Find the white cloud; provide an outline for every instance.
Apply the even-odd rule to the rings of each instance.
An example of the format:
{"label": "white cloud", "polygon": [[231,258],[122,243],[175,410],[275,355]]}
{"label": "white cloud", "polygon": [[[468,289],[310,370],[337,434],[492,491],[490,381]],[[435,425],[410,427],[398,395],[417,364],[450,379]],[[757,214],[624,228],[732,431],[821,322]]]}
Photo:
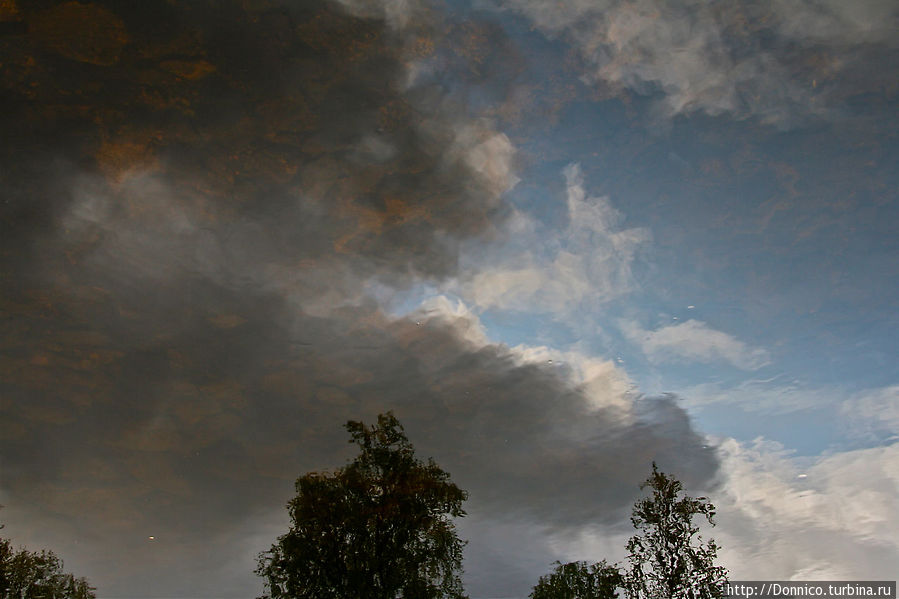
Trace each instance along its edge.
{"label": "white cloud", "polygon": [[855,394],[841,405],[841,414],[853,435],[867,439],[880,439],[887,438],[894,441],[899,435],[899,384],[882,388],[863,391]]}
{"label": "white cloud", "polygon": [[770,363],[769,353],[763,349],[751,347],[728,334],[709,327],[706,323],[695,320],[689,320],[682,323],[663,327],[654,331],[645,330],[635,323],[626,321],[621,323],[622,330],[629,340],[639,346],[648,359],[655,363],[692,361],[701,362],[725,361],[742,370],[756,370]]}
{"label": "white cloud", "polygon": [[498,197],[516,185],[519,180],[513,171],[513,160],[515,153],[515,148],[505,134],[497,133],[486,127],[471,125],[459,131],[453,145],[447,154],[457,160],[462,159],[471,170],[483,179],[485,186],[493,197]]}
{"label": "white cloud", "polygon": [[[637,395],[635,386],[625,371],[612,361],[599,358],[574,350],[561,350],[541,345],[521,344],[505,349],[516,365],[534,365],[551,370],[568,381],[571,386],[581,392],[592,408],[614,408],[620,411],[620,416],[627,419],[633,407],[633,402]],[[468,343],[473,352],[492,344],[480,319],[463,301],[440,295],[424,300],[419,308],[406,317],[422,327],[431,322],[453,326],[460,338]]]}
{"label": "white cloud", "polygon": [[471,348],[479,348],[490,344],[485,329],[477,316],[469,308],[465,303],[460,300],[454,301],[442,295],[438,295],[424,300],[419,308],[408,317],[420,326],[431,320],[444,324],[452,324],[456,329],[460,338],[470,344]]}
{"label": "white cloud", "polygon": [[[795,456],[778,444],[759,438],[749,443],[740,443],[733,439],[714,440],[721,463],[718,485],[710,489],[686,488],[687,495],[707,496],[716,507],[715,527],[702,526],[703,540],[713,538],[719,546],[718,562],[728,568],[733,580],[876,580],[893,579],[899,558],[899,444],[808,458]],[[633,531],[598,527],[555,540],[554,549],[562,559],[620,560],[624,557],[620,548]],[[678,472],[665,471],[677,477]]]}
{"label": "white cloud", "polygon": [[728,113],[741,117],[754,116],[767,123],[783,124],[798,115],[827,114],[831,107],[824,88],[838,82],[838,77],[864,62],[861,50],[896,46],[897,3],[886,0],[867,0],[844,2],[837,0],[766,0],[754,3],[728,2],[711,3],[704,0],[564,0],[552,3],[535,0],[500,0],[500,5],[524,14],[546,35],[568,38],[579,50],[588,65],[587,80],[625,87],[642,94],[663,93],[660,108],[668,116],[699,111],[713,115]]}
{"label": "white cloud", "polygon": [[631,267],[637,253],[650,239],[649,230],[641,228],[621,228],[622,215],[606,197],[590,197],[586,193],[580,168],[575,163],[564,170],[569,223],[562,231],[541,231],[533,221],[522,215],[510,221],[515,227],[511,244],[522,249],[520,253],[491,260],[495,265],[485,268],[483,254],[472,267],[470,275],[461,283],[459,292],[479,308],[496,308],[567,315],[583,304],[607,301],[628,293],[634,286]]}
{"label": "white cloud", "polygon": [[575,387],[581,390],[592,406],[598,408],[614,407],[624,412],[630,412],[634,398],[638,395],[635,385],[623,370],[612,361],[593,357],[577,351],[562,351],[543,346],[518,345],[509,349],[521,364],[538,364],[553,365],[557,368],[564,369]]}
{"label": "white cloud", "polygon": [[730,439],[720,444],[722,487],[713,497],[719,513],[715,537],[724,548],[720,556],[736,579],[882,579],[893,574],[899,555],[899,445],[850,451],[810,459],[793,457],[779,445],[759,439],[748,445]]}
{"label": "white cloud", "polygon": [[680,389],[676,393],[683,399],[685,407],[692,408],[708,405],[735,405],[746,411],[763,412],[774,414],[784,414],[817,407],[838,405],[847,398],[845,390],[832,387],[807,387],[797,381],[788,382],[782,381],[782,376],[768,379],[752,379],[743,381],[735,385],[726,385],[716,382],[703,383]]}
{"label": "white cloud", "polygon": [[843,432],[851,438],[880,442],[894,440],[899,434],[899,385],[868,389],[853,393],[841,387],[835,386],[810,387],[797,380],[784,381],[782,375],[766,379],[748,379],[734,385],[729,385],[718,382],[703,383],[677,389],[676,393],[688,410],[711,405],[721,406],[726,405],[735,406],[747,412],[762,412],[770,414],[786,414],[811,409],[829,408],[841,421],[844,428]]}

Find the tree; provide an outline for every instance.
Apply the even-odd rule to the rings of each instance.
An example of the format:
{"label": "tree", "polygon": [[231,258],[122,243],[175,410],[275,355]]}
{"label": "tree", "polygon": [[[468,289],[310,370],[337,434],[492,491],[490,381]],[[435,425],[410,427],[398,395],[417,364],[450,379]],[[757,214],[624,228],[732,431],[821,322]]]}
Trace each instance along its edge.
{"label": "tree", "polygon": [[623,581],[621,575],[616,567],[608,564],[604,560],[598,563],[590,564],[583,561],[579,561],[563,564],[556,562],[556,567],[552,573],[541,577],[529,597],[533,599],[613,599],[617,597],[617,589]]}
{"label": "tree", "polygon": [[681,496],[684,487],[679,481],[658,471],[654,462],[652,474],[640,487],[652,489],[652,496],[638,501],[634,506],[631,520],[638,533],[628,541],[630,569],[625,575],[625,588],[630,599],[709,599],[722,597],[722,585],[726,580],[727,572],[724,567],[714,565],[718,548],[713,539],[705,545],[697,534],[700,529],[691,522],[696,515],[705,516],[709,523],[714,526],[715,507],[704,497]]}
{"label": "tree", "polygon": [[95,589],[83,578],[76,578],[73,574],[63,573],[63,563],[52,551],[44,550],[37,552],[32,552],[25,549],[14,550],[9,540],[0,538],[0,598],[5,599],[95,599]]}
{"label": "tree", "polygon": [[296,496],[287,504],[292,523],[290,530],[279,538],[269,551],[260,554],[256,573],[265,578],[266,596],[272,599],[413,599],[464,598],[460,576],[464,543],[457,536],[452,518],[465,516],[462,505],[468,494],[449,481],[449,475],[430,458],[426,463],[416,459],[413,448],[396,417],[389,412],[378,416],[378,425],[369,427],[361,422],[348,421],[346,428],[360,452],[354,460],[334,473],[309,473],[296,480]]}

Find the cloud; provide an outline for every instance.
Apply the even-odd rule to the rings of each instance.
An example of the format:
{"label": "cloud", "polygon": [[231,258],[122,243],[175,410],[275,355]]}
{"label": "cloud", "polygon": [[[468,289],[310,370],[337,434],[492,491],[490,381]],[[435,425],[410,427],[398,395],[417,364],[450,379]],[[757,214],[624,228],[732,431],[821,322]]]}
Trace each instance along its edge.
{"label": "cloud", "polygon": [[796,412],[812,408],[831,407],[839,405],[846,397],[846,391],[840,388],[818,387],[809,387],[798,381],[783,381],[780,376],[767,379],[751,379],[742,381],[735,385],[724,385],[717,382],[703,383],[685,388],[678,392],[688,409],[714,405],[733,405],[748,411],[781,414]]}
{"label": "cloud", "polygon": [[[692,481],[707,481],[717,469],[684,411],[667,398],[639,398],[613,364],[570,353],[550,366],[547,350],[491,344],[469,306],[437,298],[407,317],[388,316],[376,297],[460,277],[459,249],[517,225],[502,195],[515,184],[514,143],[440,85],[467,59],[444,60],[443,36],[462,26],[411,3],[396,3],[384,14],[365,4],[219,2],[214,19],[195,4],[172,2],[148,12],[140,4],[102,3],[21,9],[25,35],[3,43],[2,179],[0,263],[5,283],[0,305],[7,316],[0,363],[2,494],[5,530],[18,543],[52,548],[108,595],[207,596],[244,595],[258,588],[251,556],[275,538],[257,531],[282,531],[293,478],[308,470],[341,466],[349,451],[341,424],[393,408],[423,456],[433,455],[471,495],[470,512],[485,520],[504,518],[530,530],[567,529],[615,518],[653,458],[670,455]],[[617,213],[601,201],[586,200],[576,170],[569,169],[569,205],[575,218],[564,241],[576,274],[616,293],[635,241],[617,228]],[[600,258],[579,258],[581,251],[602,249]]]}
{"label": "cloud", "polygon": [[[103,582],[106,592],[126,593],[135,580],[143,580],[156,593],[169,593],[185,586],[209,593],[204,581],[192,587],[190,569],[207,566],[208,540],[215,537],[222,563],[233,563],[233,551],[246,552],[237,533],[266,511],[278,512],[290,493],[290,481],[304,471],[339,466],[348,453],[340,425],[349,418],[371,420],[377,412],[394,408],[422,456],[434,456],[471,495],[468,510],[480,518],[502,518],[525,528],[561,530],[616,521],[651,460],[671,461],[695,484],[712,477],[716,464],[692,429],[686,414],[669,399],[642,399],[629,395],[622,374],[611,365],[572,359],[549,364],[542,352],[485,343],[476,320],[465,312],[434,309],[394,321],[367,306],[343,309],[339,317],[296,316],[277,321],[267,299],[242,298],[248,305],[235,311],[246,319],[189,320],[180,311],[182,333],[159,328],[156,339],[133,345],[113,327],[91,327],[96,339],[75,321],[56,321],[70,336],[35,336],[29,351],[3,374],[10,404],[4,426],[22,426],[22,434],[4,435],[4,488],[10,534],[22,536],[22,521],[48,531],[71,565]],[[158,537],[161,554],[140,545],[149,534]],[[151,582],[148,571],[163,568],[169,575]],[[78,538],[90,553],[81,553],[66,539]],[[241,588],[252,584],[250,562]],[[90,531],[102,531],[102,542],[89,539]],[[30,318],[22,326],[33,330],[38,321]],[[20,344],[25,338],[18,332],[10,338]],[[48,382],[59,380],[66,393]]]}
{"label": "cloud", "polygon": [[[895,531],[899,525],[899,445],[854,450],[813,457],[797,457],[780,444],[760,438],[744,443],[729,438],[708,440],[721,460],[717,479],[707,487],[685,486],[687,494],[707,496],[716,508],[715,527],[702,526],[701,534],[704,539],[714,538],[719,547],[718,562],[728,568],[731,579],[739,580],[886,580],[893,576],[899,552]],[[633,530],[588,530],[578,536],[561,539],[556,548],[567,559],[624,558],[609,543],[613,538],[620,547]],[[676,469],[661,465],[662,471],[680,477]]]}
{"label": "cloud", "polygon": [[810,387],[797,380],[783,381],[781,375],[767,379],[749,379],[734,385],[725,385],[715,382],[694,385],[678,390],[678,397],[689,412],[709,406],[733,406],[748,412],[758,412],[773,415],[782,415],[806,411],[823,410],[840,423],[840,431],[847,441],[870,443],[880,445],[891,442],[899,431],[899,416],[897,412],[897,385],[854,392],[835,386]]}
{"label": "cloud", "polygon": [[534,0],[504,0],[497,5],[524,15],[547,35],[566,39],[578,49],[586,64],[585,80],[649,95],[660,94],[658,108],[664,116],[702,112],[712,115],[728,114],[738,118],[754,117],[765,123],[787,127],[810,116],[833,117],[844,99],[862,87],[874,90],[883,85],[892,51],[897,47],[893,33],[899,12],[890,0],[869,0],[857,3],[768,0],[758,3],[710,3],[699,0],[605,0],[599,1],[569,0],[551,5]]}
{"label": "cloud", "polygon": [[646,228],[622,228],[623,215],[604,197],[591,197],[586,194],[580,165],[572,164],[564,169],[568,220],[567,226],[559,232],[545,230],[526,216],[519,213],[518,220],[510,220],[509,243],[522,251],[487,261],[483,260],[483,248],[476,249],[479,259],[471,264],[462,278],[459,293],[481,309],[494,308],[553,314],[561,318],[584,306],[608,301],[629,293],[635,285],[631,269],[640,249],[648,244],[651,236]]}
{"label": "cloud", "polygon": [[354,16],[362,18],[381,19],[392,29],[401,29],[407,25],[409,21],[417,17],[421,18],[426,9],[421,2],[405,0],[338,0],[339,4]]}
{"label": "cloud", "polygon": [[882,388],[866,390],[855,394],[843,402],[840,408],[840,413],[850,432],[855,437],[880,443],[893,442],[899,438],[899,385],[894,385]]}
{"label": "cloud", "polygon": [[[305,261],[317,267],[351,271],[348,278],[382,277],[399,286],[416,277],[443,277],[454,272],[459,240],[490,233],[507,218],[500,195],[514,183],[512,143],[486,120],[468,115],[464,104],[441,92],[439,79],[460,65],[435,60],[444,31],[416,4],[402,27],[377,18],[356,18],[332,3],[298,2],[272,8],[226,3],[216,21],[188,5],[175,4],[150,17],[125,6],[115,19],[129,28],[126,35],[104,29],[96,35],[127,36],[113,66],[83,66],[65,53],[64,38],[81,39],[78,20],[62,19],[51,44],[36,34],[9,48],[14,56],[0,72],[9,94],[2,119],[10,141],[3,157],[7,201],[3,206],[4,222],[14,225],[15,235],[5,239],[3,259],[27,271],[32,255],[22,248],[22,238],[69,236],[65,243],[82,248],[79,257],[118,243],[134,243],[115,227],[149,208],[157,235],[177,234],[188,246],[197,236],[238,258],[248,246],[256,269],[262,257],[268,268]],[[407,74],[414,64],[432,60],[431,74],[409,87]],[[191,230],[173,230],[175,217],[158,208],[161,201],[190,221]],[[51,18],[43,12],[22,11],[25,22]],[[137,201],[128,198],[142,185],[150,186]],[[147,248],[144,265],[151,266],[156,248]],[[160,269],[191,265],[158,261]],[[73,219],[82,223],[73,231],[66,228]],[[92,20],[89,11],[78,17]]]}
{"label": "cloud", "polygon": [[722,487],[716,501],[719,525],[715,535],[723,547],[722,562],[729,566],[733,577],[741,579],[826,580],[872,580],[890,578],[899,557],[899,549],[894,532],[898,526],[899,446],[895,445],[835,453],[812,459],[793,457],[779,445],[759,439],[747,445],[729,439],[720,444]]}
{"label": "cloud", "polygon": [[556,369],[566,373],[571,382],[584,392],[591,406],[598,408],[616,406],[625,412],[629,412],[631,404],[639,395],[636,386],[622,369],[617,367],[614,362],[589,356],[577,351],[562,351],[544,346],[531,346],[519,345],[509,349],[519,363],[526,364],[530,363],[551,365]]}
{"label": "cloud", "polygon": [[631,342],[639,346],[645,355],[654,363],[691,361],[706,362],[725,361],[738,368],[745,370],[756,370],[770,363],[768,352],[760,348],[753,348],[726,333],[713,329],[703,322],[691,319],[682,323],[662,327],[654,331],[645,330],[633,322],[621,322],[622,330]]}

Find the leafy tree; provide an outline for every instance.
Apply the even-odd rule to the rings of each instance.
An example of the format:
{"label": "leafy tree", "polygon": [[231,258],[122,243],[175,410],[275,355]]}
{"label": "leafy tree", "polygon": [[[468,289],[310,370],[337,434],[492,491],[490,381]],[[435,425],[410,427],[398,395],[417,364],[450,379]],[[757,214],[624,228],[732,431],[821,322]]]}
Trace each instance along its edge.
{"label": "leafy tree", "polygon": [[630,569],[625,575],[625,588],[630,599],[709,599],[722,597],[722,584],[726,581],[727,572],[724,567],[714,565],[718,547],[712,539],[704,545],[692,520],[697,515],[703,516],[714,526],[715,507],[704,497],[681,496],[683,489],[681,482],[658,471],[654,462],[652,474],[640,488],[652,488],[652,496],[638,501],[634,507],[631,520],[638,533],[628,541]]}
{"label": "leafy tree", "polygon": [[360,451],[355,460],[333,473],[308,473],[296,481],[297,496],[288,503],[292,524],[290,530],[279,538],[269,551],[260,554],[256,573],[264,578],[268,599],[427,599],[464,597],[460,577],[464,542],[458,539],[452,518],[466,515],[461,506],[468,494],[449,481],[449,475],[429,459],[426,463],[416,459],[413,448],[396,417],[389,412],[378,416],[378,424],[370,427],[360,422],[349,421],[345,427]]}
{"label": "leafy tree", "polygon": [[0,539],[0,598],[5,599],[95,599],[95,589],[83,578],[76,578],[73,574],[64,573],[62,561],[51,551],[32,552],[25,549],[14,550],[7,539]]}
{"label": "leafy tree", "polygon": [[616,567],[608,564],[604,560],[598,563],[590,564],[580,561],[563,564],[556,562],[556,567],[552,573],[541,577],[529,597],[533,599],[613,599],[617,597],[617,589],[622,583],[621,575]]}

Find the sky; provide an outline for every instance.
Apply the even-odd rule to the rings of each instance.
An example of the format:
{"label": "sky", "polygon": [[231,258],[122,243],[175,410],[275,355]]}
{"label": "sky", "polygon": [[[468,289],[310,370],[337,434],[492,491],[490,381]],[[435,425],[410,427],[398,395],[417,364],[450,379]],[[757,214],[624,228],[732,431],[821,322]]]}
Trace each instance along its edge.
{"label": "sky", "polygon": [[298,475],[341,467],[352,455],[343,424],[393,409],[421,457],[433,457],[470,496],[458,531],[467,540],[464,581],[472,598],[524,597],[555,560],[623,560],[630,514],[653,461],[718,506],[713,536],[734,580],[892,580],[899,565],[899,197],[898,5],[890,0],[773,0],[722,2],[691,0],[168,0],[164,2],[0,0],[0,498],[3,533],[17,546],[52,549],[103,598],[236,598],[261,594],[254,561],[289,525],[285,508]]}

